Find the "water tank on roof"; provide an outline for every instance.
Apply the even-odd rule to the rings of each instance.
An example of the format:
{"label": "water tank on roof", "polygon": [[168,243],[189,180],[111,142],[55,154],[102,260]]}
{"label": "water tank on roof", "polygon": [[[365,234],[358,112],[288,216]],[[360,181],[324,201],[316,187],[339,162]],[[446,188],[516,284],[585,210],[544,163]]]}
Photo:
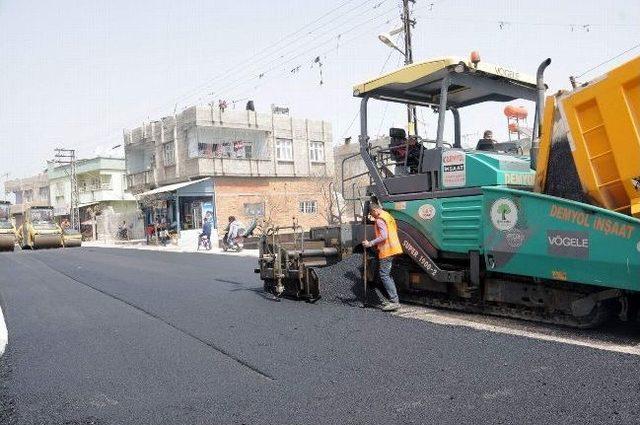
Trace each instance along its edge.
{"label": "water tank on roof", "polygon": [[512,118],[523,119],[527,118],[528,114],[527,110],[522,106],[517,106],[509,105],[504,108],[504,113],[508,118]]}

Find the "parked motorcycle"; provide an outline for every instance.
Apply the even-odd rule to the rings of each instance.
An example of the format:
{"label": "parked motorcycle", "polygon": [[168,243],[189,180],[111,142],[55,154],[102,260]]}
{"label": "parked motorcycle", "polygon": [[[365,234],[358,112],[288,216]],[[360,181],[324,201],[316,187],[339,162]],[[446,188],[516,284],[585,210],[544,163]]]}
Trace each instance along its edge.
{"label": "parked motorcycle", "polygon": [[201,234],[198,239],[198,245],[197,250],[199,251],[201,248],[207,250],[211,250],[212,247],[210,238],[207,236],[203,234]]}

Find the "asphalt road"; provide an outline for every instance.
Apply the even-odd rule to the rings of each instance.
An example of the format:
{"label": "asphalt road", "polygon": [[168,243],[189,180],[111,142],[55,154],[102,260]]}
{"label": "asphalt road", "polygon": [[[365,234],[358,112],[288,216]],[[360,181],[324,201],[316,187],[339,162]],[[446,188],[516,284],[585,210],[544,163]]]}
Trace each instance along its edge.
{"label": "asphalt road", "polygon": [[9,332],[9,344],[1,365],[0,416],[1,423],[30,424],[340,424],[345,423],[426,424],[586,424],[638,423],[640,419],[640,357],[566,344],[391,316],[378,311],[321,303],[314,305],[290,301],[274,302],[263,296],[260,283],[253,273],[255,258],[114,249],[83,248],[0,254],[0,292]]}

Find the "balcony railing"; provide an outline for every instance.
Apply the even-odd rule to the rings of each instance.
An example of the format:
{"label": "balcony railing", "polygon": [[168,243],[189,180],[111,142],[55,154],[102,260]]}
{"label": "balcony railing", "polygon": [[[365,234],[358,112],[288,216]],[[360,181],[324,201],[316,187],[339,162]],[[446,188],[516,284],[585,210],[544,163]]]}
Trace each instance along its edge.
{"label": "balcony railing", "polygon": [[151,184],[153,183],[153,173],[150,169],[142,172],[129,174],[127,176],[127,183],[128,187],[132,187]]}

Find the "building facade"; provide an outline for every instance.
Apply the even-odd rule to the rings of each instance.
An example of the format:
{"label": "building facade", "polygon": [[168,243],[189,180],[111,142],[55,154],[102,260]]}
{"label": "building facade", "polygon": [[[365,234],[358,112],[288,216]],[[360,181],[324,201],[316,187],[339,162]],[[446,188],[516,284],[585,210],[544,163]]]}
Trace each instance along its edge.
{"label": "building facade", "polygon": [[[359,153],[360,147],[357,141],[351,142],[350,139],[343,144],[334,147],[333,152],[335,168],[334,181],[336,189],[341,195],[344,201],[341,207],[341,214],[343,221],[351,219],[361,214],[361,205],[359,201],[354,201],[355,199],[364,198],[367,192],[367,188],[371,183],[367,168]],[[372,148],[384,148],[389,146],[389,138],[385,136],[371,140],[370,144]]]}
{"label": "building facade", "polygon": [[46,172],[37,175],[25,178],[10,180],[6,181],[4,186],[6,194],[13,194],[15,200],[15,204],[11,206],[11,215],[15,220],[16,227],[22,224],[24,211],[31,206],[50,206],[50,190],[48,176]]}
{"label": "building facade", "polygon": [[[121,158],[97,157],[89,159],[81,159],[76,162],[76,170],[81,229],[85,235],[104,240],[110,240],[116,237],[118,227],[124,220],[132,235],[136,233],[140,239],[143,235],[143,229],[140,220],[140,214],[135,197],[126,191],[126,175],[125,160]],[[60,218],[69,216],[71,205],[71,195],[70,166],[50,163],[48,171],[50,203],[54,208],[55,215]]]}
{"label": "building facade", "polygon": [[[331,126],[329,122],[295,118],[285,115],[260,113],[248,110],[232,110],[209,106],[193,106],[176,115],[145,124],[124,134],[128,189],[145,203],[144,198],[159,198],[164,192],[162,219],[175,224],[179,231],[202,228],[202,218],[208,213],[214,220],[216,228],[221,229],[226,225],[228,216],[235,216],[245,223],[258,217],[269,219],[276,225],[290,224],[294,215],[302,226],[307,227],[327,224],[328,192],[334,173]],[[180,184],[200,180],[197,197],[181,196],[176,192],[185,190],[186,186],[175,187]],[[148,212],[147,222],[159,219]]]}

